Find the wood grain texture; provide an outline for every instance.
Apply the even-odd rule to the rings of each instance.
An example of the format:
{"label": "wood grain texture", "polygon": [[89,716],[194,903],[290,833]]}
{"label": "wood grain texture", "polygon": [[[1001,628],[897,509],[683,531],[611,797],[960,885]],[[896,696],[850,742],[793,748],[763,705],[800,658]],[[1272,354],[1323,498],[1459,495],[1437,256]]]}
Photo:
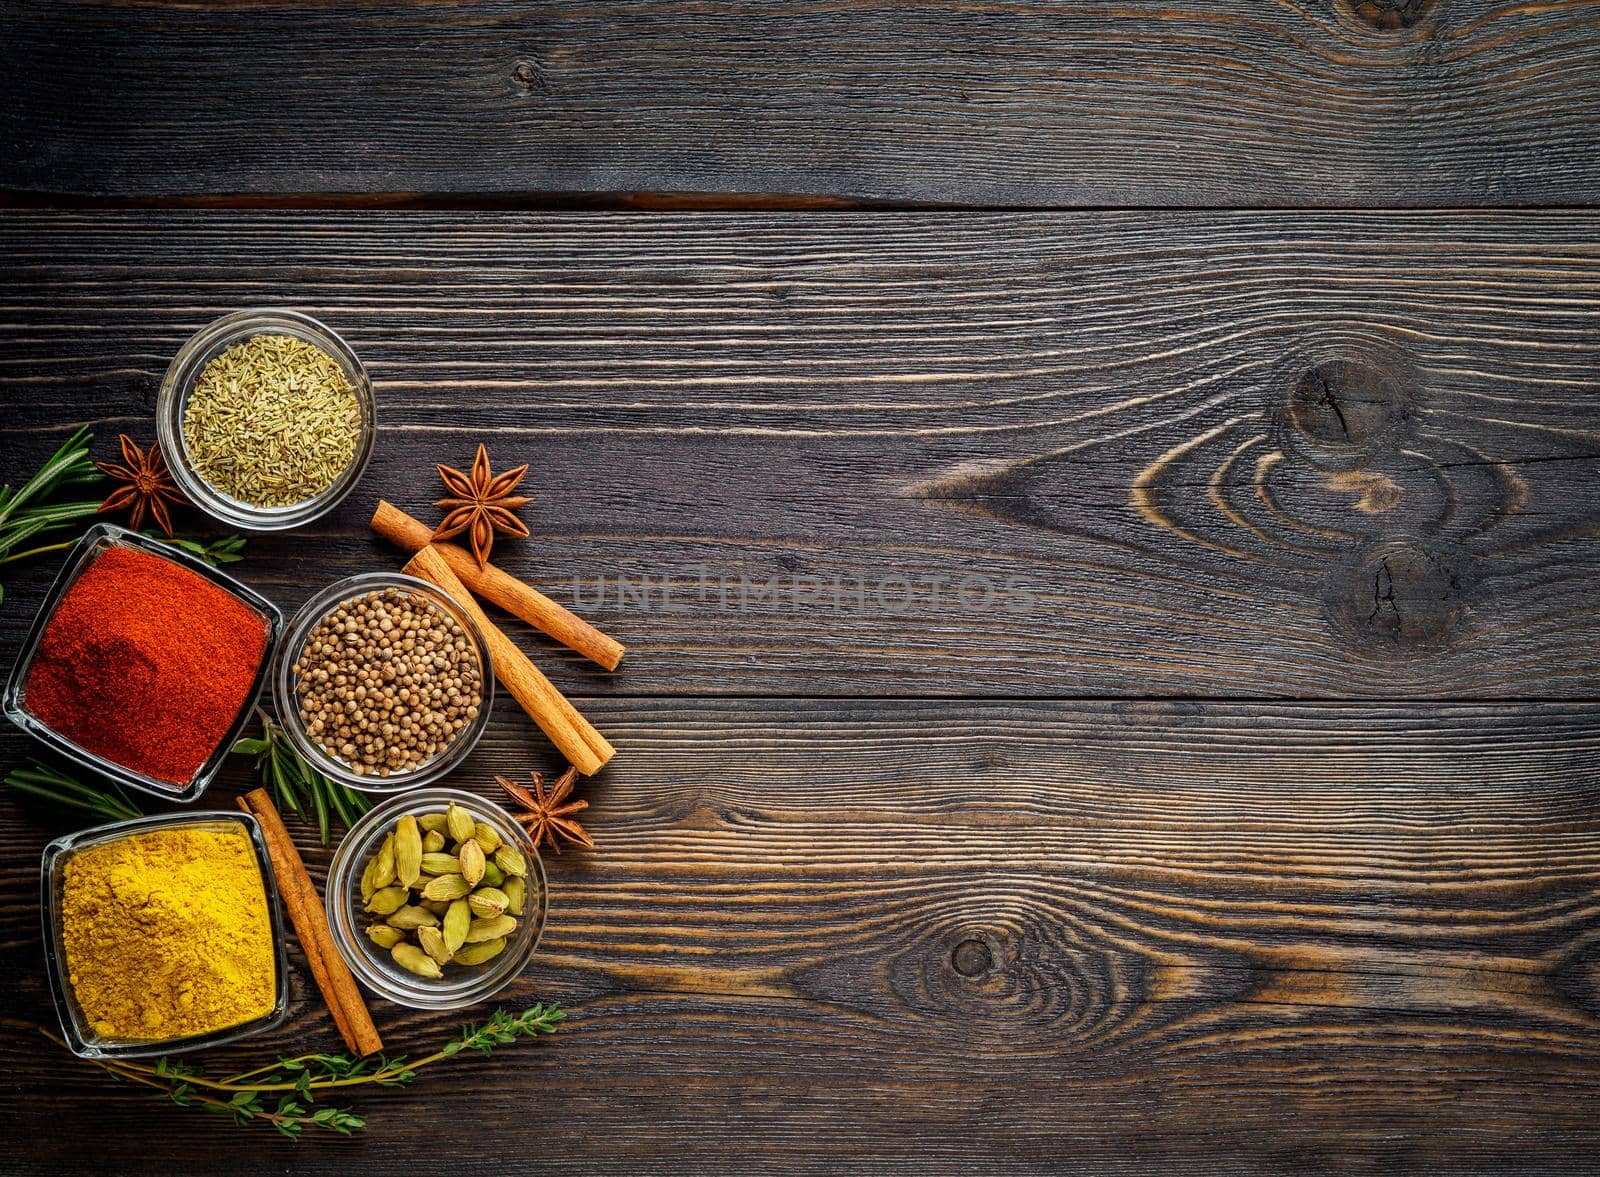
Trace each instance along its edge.
{"label": "wood grain texture", "polygon": [[[249,214],[9,215],[0,221],[0,383],[18,464],[39,460],[79,420],[147,437],[159,377],[186,336],[214,316],[257,303],[301,307],[343,332],[366,361],[378,388],[382,433],[365,482],[337,513],[292,537],[255,539],[242,574],[291,609],[321,580],[402,561],[366,530],[380,495],[432,520],[432,462],[464,463],[484,438],[500,463],[531,461],[530,541],[497,547],[496,559],[637,651],[614,677],[510,622],[561,690],[571,693],[1022,696],[1585,697],[1600,687],[1600,479],[1600,214],[1171,214],[467,216]],[[36,564],[12,576],[0,637],[19,635],[53,570]]]}
{"label": "wood grain texture", "polygon": [[[597,850],[551,859],[552,914],[539,955],[505,1000],[562,999],[574,1018],[553,1040],[361,1101],[375,1123],[364,1141],[292,1145],[141,1098],[25,1039],[12,1042],[1,1078],[8,1141],[26,1141],[31,1166],[141,1173],[207,1171],[225,1152],[230,1172],[387,1173],[397,1150],[423,1150],[440,1169],[477,1163],[488,1124],[510,1169],[558,1173],[751,1171],[936,1173],[981,1168],[1034,1172],[1589,1172],[1600,1135],[1600,912],[1599,709],[1575,703],[1526,706],[584,699],[624,753],[585,789]],[[0,967],[14,1016],[45,1016],[31,866],[56,819],[0,798]],[[530,761],[528,725],[505,701],[460,782]],[[333,1028],[299,972],[291,1024],[273,1038],[224,1056],[247,1063],[269,1045],[331,1043]],[[392,1049],[424,1046],[455,1022],[379,1004],[374,1012]],[[22,739],[8,731],[0,752],[14,758]],[[9,1147],[0,1170],[23,1172]]]}
{"label": "wood grain texture", "polygon": [[1600,197],[1600,21],[1590,0],[1530,4],[1491,0],[1205,0],[1181,9],[1138,0],[1106,7],[1065,2],[716,4],[630,0],[598,4],[290,2],[216,6],[170,2],[37,4],[0,5],[0,188],[29,193],[127,197],[204,195],[673,192],[1008,206],[1445,206],[1586,204]]}

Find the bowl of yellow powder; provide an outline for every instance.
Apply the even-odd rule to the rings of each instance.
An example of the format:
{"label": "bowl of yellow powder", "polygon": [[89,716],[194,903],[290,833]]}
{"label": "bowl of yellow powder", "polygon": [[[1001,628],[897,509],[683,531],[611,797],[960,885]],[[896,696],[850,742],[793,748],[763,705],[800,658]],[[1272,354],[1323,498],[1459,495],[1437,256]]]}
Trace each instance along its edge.
{"label": "bowl of yellow powder", "polygon": [[138,819],[92,829],[54,841],[43,854],[43,887],[46,957],[64,1035],[73,1052],[84,1057],[153,1055],[213,1046],[277,1025],[287,1010],[287,962],[276,887],[261,828],[249,814],[201,812]]}

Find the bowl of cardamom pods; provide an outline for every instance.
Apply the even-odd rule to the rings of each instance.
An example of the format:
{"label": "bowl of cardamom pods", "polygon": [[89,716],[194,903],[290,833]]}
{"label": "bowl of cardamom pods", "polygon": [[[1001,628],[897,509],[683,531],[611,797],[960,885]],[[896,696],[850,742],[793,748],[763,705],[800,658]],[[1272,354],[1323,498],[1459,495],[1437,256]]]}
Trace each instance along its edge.
{"label": "bowl of cardamom pods", "polygon": [[341,841],[330,867],[325,902],[333,939],[346,964],[366,987],[391,1001],[417,1009],[456,1010],[481,1002],[506,987],[522,970],[538,945],[549,905],[544,867],[529,834],[498,806],[465,790],[436,787],[414,790],[368,812]]}
{"label": "bowl of cardamom pods", "polygon": [[333,510],[357,484],[372,454],[376,432],[375,400],[365,368],[349,345],[327,326],[308,315],[290,310],[259,308],[228,314],[203,327],[184,344],[167,370],[156,401],[157,437],[176,486],[202,511],[231,526],[260,532],[299,527]]}

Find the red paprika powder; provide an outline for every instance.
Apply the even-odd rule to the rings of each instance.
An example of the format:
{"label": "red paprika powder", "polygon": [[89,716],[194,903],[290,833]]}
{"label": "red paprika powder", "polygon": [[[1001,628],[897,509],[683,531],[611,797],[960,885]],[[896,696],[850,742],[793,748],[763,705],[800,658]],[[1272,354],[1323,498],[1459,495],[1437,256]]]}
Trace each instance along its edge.
{"label": "red paprika powder", "polygon": [[48,621],[26,681],[24,704],[37,719],[78,746],[134,771],[179,785],[190,781],[223,740],[245,702],[265,652],[267,625],[256,611],[196,572],[144,550],[114,545],[95,558],[69,588]]}

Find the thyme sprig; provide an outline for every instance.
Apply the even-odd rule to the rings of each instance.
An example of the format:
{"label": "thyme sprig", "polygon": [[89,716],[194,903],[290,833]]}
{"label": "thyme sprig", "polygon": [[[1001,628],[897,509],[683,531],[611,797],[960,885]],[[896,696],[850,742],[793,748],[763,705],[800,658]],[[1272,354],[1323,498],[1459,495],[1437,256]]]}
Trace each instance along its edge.
{"label": "thyme sprig", "polygon": [[309,765],[296,750],[281,727],[262,710],[256,709],[263,726],[263,737],[241,739],[231,748],[234,753],[257,756],[256,768],[263,782],[270,790],[278,808],[306,818],[308,808],[318,825],[321,842],[324,847],[330,844],[331,821],[334,816],[348,829],[357,818],[372,808],[372,802],[362,794],[330,779]]}
{"label": "thyme sprig", "polygon": [[[152,1066],[127,1059],[101,1058],[88,1061],[119,1078],[158,1090],[178,1106],[197,1106],[232,1117],[239,1125],[261,1120],[293,1140],[309,1127],[349,1136],[365,1127],[365,1119],[347,1107],[315,1107],[319,1093],[366,1085],[393,1087],[410,1084],[421,1069],[468,1049],[488,1056],[499,1047],[553,1033],[566,1014],[555,1004],[538,1003],[518,1015],[497,1010],[485,1023],[465,1026],[439,1050],[415,1060],[385,1056],[357,1060],[348,1054],[311,1053],[280,1058],[268,1064],[219,1079],[209,1078],[201,1067],[164,1056]],[[64,1046],[62,1040],[50,1031],[35,1027],[44,1037]]]}
{"label": "thyme sprig", "polygon": [[43,799],[65,807],[95,814],[113,821],[128,820],[142,816],[142,812],[118,785],[112,784],[105,790],[93,788],[31,756],[25,766],[15,768],[6,775],[4,782],[9,789]]}
{"label": "thyme sprig", "polygon": [[180,548],[200,558],[214,567],[237,562],[244,558],[244,538],[236,534],[209,543],[185,538],[162,536],[146,530],[143,534]]}

